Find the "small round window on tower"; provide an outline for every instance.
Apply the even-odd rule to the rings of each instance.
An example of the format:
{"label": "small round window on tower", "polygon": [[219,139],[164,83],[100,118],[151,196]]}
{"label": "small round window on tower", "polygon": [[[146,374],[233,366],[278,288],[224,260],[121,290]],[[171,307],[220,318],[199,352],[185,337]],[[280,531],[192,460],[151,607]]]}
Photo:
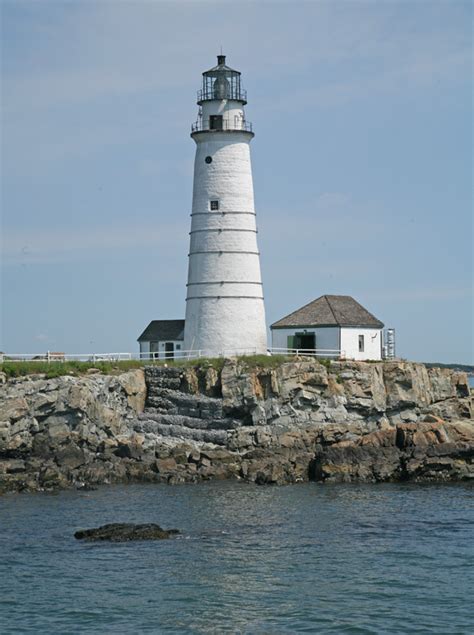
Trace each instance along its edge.
{"label": "small round window on tower", "polygon": [[211,156],[207,156],[205,159],[205,161],[208,165],[209,164],[212,162],[212,158]]}

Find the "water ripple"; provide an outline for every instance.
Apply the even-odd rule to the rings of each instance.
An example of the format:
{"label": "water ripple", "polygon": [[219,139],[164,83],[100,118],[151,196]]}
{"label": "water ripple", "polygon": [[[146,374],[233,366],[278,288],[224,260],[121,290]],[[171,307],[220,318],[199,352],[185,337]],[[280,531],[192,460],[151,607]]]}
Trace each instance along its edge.
{"label": "water ripple", "polygon": [[[470,601],[473,582],[474,489],[472,485],[415,486],[411,484],[364,486],[349,485],[329,486],[310,484],[277,488],[230,483],[210,483],[193,486],[175,487],[148,485],[105,487],[90,493],[65,492],[55,495],[19,495],[0,498],[0,633],[11,634],[177,633],[239,633],[243,634],[314,633],[389,634],[412,633],[466,634],[474,632]],[[115,544],[78,542],[72,537],[76,529],[121,521],[159,523],[164,527],[181,527],[183,534],[171,541]]]}

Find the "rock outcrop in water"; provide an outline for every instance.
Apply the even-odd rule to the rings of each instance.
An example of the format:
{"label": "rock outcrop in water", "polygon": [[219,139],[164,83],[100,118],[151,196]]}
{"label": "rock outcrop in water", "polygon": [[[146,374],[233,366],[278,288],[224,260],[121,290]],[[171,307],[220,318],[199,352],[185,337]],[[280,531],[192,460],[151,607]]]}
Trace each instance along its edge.
{"label": "rock outcrop in water", "polygon": [[228,359],[219,371],[211,367],[189,368],[153,366],[115,376],[97,375],[48,379],[33,377],[11,380],[0,388],[0,491],[47,489],[123,481],[190,482],[207,479],[239,478],[260,483],[287,483],[313,479],[325,481],[377,481],[411,479],[464,479],[474,477],[474,424],[466,374],[404,362],[333,362],[327,365],[313,360],[295,360],[270,368],[248,369],[243,362]]}
{"label": "rock outcrop in water", "polygon": [[144,524],[113,523],[94,528],[75,532],[74,537],[81,540],[92,541],[127,542],[131,541],[158,540],[167,539],[179,533],[177,529],[164,530],[157,524],[150,523]]}

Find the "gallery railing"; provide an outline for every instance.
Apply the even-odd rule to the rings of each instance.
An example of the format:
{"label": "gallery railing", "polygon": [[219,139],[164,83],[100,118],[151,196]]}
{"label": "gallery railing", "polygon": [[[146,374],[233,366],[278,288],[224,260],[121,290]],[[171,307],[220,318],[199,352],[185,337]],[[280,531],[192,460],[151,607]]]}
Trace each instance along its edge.
{"label": "gallery railing", "polygon": [[203,101],[226,99],[247,102],[247,91],[237,86],[227,86],[223,92],[216,90],[211,84],[208,88],[197,90],[197,102],[199,103]]}
{"label": "gallery railing", "polygon": [[240,120],[232,122],[225,120],[216,125],[215,123],[211,128],[209,120],[199,120],[192,124],[191,133],[200,132],[208,132],[231,131],[241,131],[252,132],[252,123],[245,120]]}

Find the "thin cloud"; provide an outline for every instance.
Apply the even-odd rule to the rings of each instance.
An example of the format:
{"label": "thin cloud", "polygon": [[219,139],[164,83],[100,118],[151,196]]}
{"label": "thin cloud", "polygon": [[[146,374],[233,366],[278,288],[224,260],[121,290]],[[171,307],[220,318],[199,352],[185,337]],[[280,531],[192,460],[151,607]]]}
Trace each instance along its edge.
{"label": "thin cloud", "polygon": [[[9,171],[24,174],[25,166],[45,171],[48,162],[99,151],[107,146],[124,145],[151,135],[170,143],[170,126],[178,134],[186,128],[193,115],[191,97],[201,70],[202,42],[215,42],[215,8],[227,14],[228,20],[219,20],[219,37],[233,50],[241,68],[253,71],[249,77],[257,86],[253,93],[252,110],[257,121],[259,115],[273,118],[282,112],[294,112],[296,103],[301,110],[332,107],[377,94],[399,94],[418,89],[427,83],[465,81],[470,74],[471,54],[469,35],[463,36],[442,17],[425,26],[407,13],[387,6],[369,10],[370,6],[359,2],[356,9],[343,2],[344,10],[333,3],[319,3],[304,5],[308,20],[296,20],[292,6],[287,3],[273,4],[271,13],[267,5],[249,5],[244,13],[230,4],[210,3],[149,3],[140,4],[97,2],[69,6],[68,11],[52,12],[53,4],[45,3],[47,14],[28,19],[28,4],[24,5],[25,23],[18,40],[37,42],[33,57],[26,57],[19,46],[4,47],[3,98],[2,104],[5,163]],[[146,117],[135,114],[133,121],[125,121],[129,113],[121,110],[124,100],[154,99],[158,112]],[[260,19],[264,21],[272,37],[261,37]],[[177,48],[175,32],[188,32]],[[266,92],[259,95],[258,84],[264,75]],[[8,10],[4,8],[4,31],[7,36]],[[268,100],[273,90],[277,96],[268,111]],[[176,102],[176,91],[181,91],[184,100]],[[244,34],[244,40],[236,41],[236,33]],[[182,110],[176,113],[176,103],[182,104]],[[98,108],[106,109],[106,116]]]}
{"label": "thin cloud", "polygon": [[138,248],[155,247],[162,249],[169,249],[182,248],[184,259],[187,239],[186,224],[182,223],[160,223],[159,227],[148,227],[145,232],[142,227],[135,224],[121,227],[99,227],[95,226],[93,230],[79,229],[68,229],[37,232],[32,233],[20,230],[5,232],[3,236],[3,264],[8,265],[20,264],[24,265],[35,264],[57,263],[85,257],[88,252],[94,252],[97,258],[105,254],[109,257],[110,252],[120,250],[124,258],[127,251]]}
{"label": "thin cloud", "polygon": [[407,302],[424,302],[428,301],[439,302],[447,302],[447,301],[473,297],[473,289],[470,287],[434,287],[430,288],[422,287],[412,289],[392,289],[389,293],[379,292],[380,299]]}

